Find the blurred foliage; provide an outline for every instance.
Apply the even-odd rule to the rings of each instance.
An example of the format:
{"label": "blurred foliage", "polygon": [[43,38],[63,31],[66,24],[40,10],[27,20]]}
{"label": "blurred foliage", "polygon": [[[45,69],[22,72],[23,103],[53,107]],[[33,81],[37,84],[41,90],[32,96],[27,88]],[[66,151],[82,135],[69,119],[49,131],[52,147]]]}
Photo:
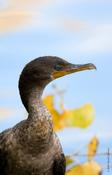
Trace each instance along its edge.
{"label": "blurred foliage", "polygon": [[91,162],[88,162],[74,166],[75,167],[71,168],[72,169],[65,174],[67,175],[101,175],[101,171],[102,173],[101,168],[101,167],[98,163],[94,161],[89,161]]}
{"label": "blurred foliage", "polygon": [[95,155],[96,154],[99,143],[98,139],[96,138],[98,137],[93,137],[93,138],[88,145],[87,149],[88,147],[88,159],[90,162]]}
{"label": "blurred foliage", "polygon": [[67,127],[73,127],[86,128],[93,122],[95,114],[93,106],[91,104],[87,104],[77,109],[65,109],[63,101],[60,106],[60,110],[57,110],[54,105],[54,96],[52,95],[48,95],[50,96],[46,96],[43,100],[45,105],[46,105],[48,109],[51,113],[53,117],[54,129],[56,131],[63,129]]}
{"label": "blurred foliage", "polygon": [[[87,104],[77,109],[66,109],[64,105],[64,103],[62,99],[60,100],[59,109],[56,109],[55,104],[55,95],[47,95],[43,100],[44,104],[46,105],[48,109],[51,113],[53,117],[54,129],[56,131],[58,131],[67,127],[72,127],[87,128],[93,122],[95,114],[93,106],[91,104]],[[96,155],[99,143],[97,137],[93,137],[90,142],[87,146],[87,152],[85,155],[87,159],[88,160],[84,163],[78,164],[74,161],[76,155],[74,154],[70,156],[66,156],[66,158],[67,170],[66,175],[101,175],[102,171],[101,167],[98,163],[93,160],[95,155]]]}
{"label": "blurred foliage", "polygon": [[87,160],[88,158],[87,162],[86,162],[82,164],[74,165],[73,162],[74,158],[73,160],[73,156],[75,157],[75,153],[74,155],[70,156],[67,156],[66,159],[67,167],[70,167],[68,166],[73,165],[70,169],[68,168],[69,169],[66,173],[66,175],[101,175],[102,171],[101,167],[98,163],[93,160],[93,159],[97,152],[99,142],[98,141],[97,137],[93,137],[90,142],[87,146],[88,150],[87,148],[87,154],[84,155],[87,156]]}
{"label": "blurred foliage", "polygon": [[71,165],[73,165],[66,173],[66,175],[101,175],[102,170],[100,165],[96,162],[93,159],[96,154],[98,146],[98,141],[97,137],[93,137],[90,142],[87,146],[88,150],[87,151],[87,160],[88,158],[87,162],[86,162],[82,164],[74,165],[73,163],[73,156],[75,157],[75,153],[74,155],[70,156],[67,156],[66,159],[68,161],[66,161],[68,168]]}
{"label": "blurred foliage", "polygon": [[[96,162],[93,159],[97,152],[99,142],[98,141],[97,137],[93,137],[90,142],[87,146],[88,150],[87,148],[87,154],[84,155],[86,155],[88,160],[87,161],[86,163],[75,165],[74,165],[73,161],[74,163],[74,158],[72,158],[76,156],[75,154],[71,156],[67,156],[66,159],[66,163],[69,170],[66,172],[66,175],[101,175],[102,170],[100,165]],[[71,168],[69,169],[69,168],[71,164]],[[78,157],[78,154],[77,155]]]}
{"label": "blurred foliage", "polygon": [[87,148],[87,154],[84,155],[87,156],[87,160],[88,158],[87,162],[86,162],[82,164],[74,165],[73,162],[74,158],[73,160],[73,156],[75,157],[75,153],[74,155],[70,156],[67,156],[66,159],[67,167],[70,167],[68,166],[73,165],[66,173],[66,175],[101,175],[102,171],[101,167],[98,163],[93,160],[94,156],[96,155],[99,142],[98,141],[97,137],[93,137],[90,142],[87,146],[88,150]]}
{"label": "blurred foliage", "polygon": [[67,166],[71,165],[74,161],[75,160],[71,157],[73,156],[66,156],[66,162]]}

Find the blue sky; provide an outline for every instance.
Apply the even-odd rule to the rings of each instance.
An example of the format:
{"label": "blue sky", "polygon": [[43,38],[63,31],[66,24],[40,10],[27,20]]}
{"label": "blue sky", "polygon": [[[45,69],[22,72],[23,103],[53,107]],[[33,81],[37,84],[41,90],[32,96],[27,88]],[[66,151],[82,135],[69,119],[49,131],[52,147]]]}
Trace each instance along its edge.
{"label": "blue sky", "polygon": [[[112,121],[112,112],[111,108],[112,100],[112,77],[111,79],[112,71],[112,9],[111,11],[112,3],[110,0],[102,1],[90,0],[59,0],[55,1],[49,0],[33,1],[29,0],[25,1],[9,0],[0,1],[0,78],[0,88],[1,86],[0,95],[0,132],[4,129],[12,126],[26,116],[26,113],[20,101],[18,90],[18,81],[20,73],[26,63],[34,58],[45,55],[56,55],[74,63],[80,63],[93,62],[97,67],[97,71],[91,71],[83,72],[67,76],[57,80],[54,83],[58,86],[66,89],[65,100],[66,107],[70,108],[79,107],[86,103],[92,103],[95,108],[96,114],[95,123],[86,130],[75,129],[64,131],[63,133],[59,134],[64,145],[66,143],[70,140],[74,141],[88,138],[89,139],[95,134],[100,137],[108,140],[112,139],[112,129],[111,125]],[[49,93],[52,89],[50,84],[46,89],[44,95]],[[71,133],[72,131],[72,136],[70,137]]]}

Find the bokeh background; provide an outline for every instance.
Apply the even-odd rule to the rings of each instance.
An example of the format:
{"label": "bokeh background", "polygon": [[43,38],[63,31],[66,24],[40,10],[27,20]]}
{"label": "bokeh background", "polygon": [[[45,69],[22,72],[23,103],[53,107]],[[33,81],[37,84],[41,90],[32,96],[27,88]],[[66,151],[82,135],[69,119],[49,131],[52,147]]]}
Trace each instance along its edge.
{"label": "bokeh background", "polygon": [[[20,101],[18,90],[18,81],[20,73],[25,64],[34,58],[46,55],[55,55],[64,58],[73,63],[84,63],[93,62],[97,67],[97,71],[90,71],[82,72],[64,77],[55,81],[56,86],[66,90],[64,97],[64,102],[67,108],[76,108],[88,103],[92,103],[94,106],[96,114],[94,122],[89,128],[84,130],[76,128],[68,129],[58,133],[59,136],[66,154],[71,153],[76,149],[80,142],[81,147],[83,147],[91,137],[95,135],[99,138],[101,147],[104,150],[112,146],[111,141],[112,143],[112,1],[110,0],[43,0],[0,0],[0,131],[1,131],[12,126],[27,116],[26,112]],[[45,89],[44,96],[52,91],[52,83]]]}

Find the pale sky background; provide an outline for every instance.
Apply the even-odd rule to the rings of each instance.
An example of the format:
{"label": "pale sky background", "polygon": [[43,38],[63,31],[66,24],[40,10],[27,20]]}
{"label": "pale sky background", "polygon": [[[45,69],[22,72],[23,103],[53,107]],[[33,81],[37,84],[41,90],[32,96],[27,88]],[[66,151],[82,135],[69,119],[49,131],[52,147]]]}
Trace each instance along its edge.
{"label": "pale sky background", "polygon": [[[89,141],[92,136],[97,135],[100,139],[104,139],[109,143],[112,139],[112,72],[112,0],[106,0],[52,0],[0,0],[0,89],[0,131],[12,126],[24,118],[26,114],[19,97],[18,88],[18,81],[21,70],[27,62],[37,57],[47,55],[55,55],[64,58],[73,63],[82,63],[93,62],[97,67],[97,71],[90,71],[82,72],[64,77],[53,82],[58,86],[66,89],[65,98],[65,103],[67,108],[75,108],[87,103],[93,103],[96,113],[96,117],[94,123],[86,130],[77,129],[77,128],[59,133],[63,146],[66,147],[67,143],[71,142],[75,143],[81,140],[85,143],[87,138]],[[51,90],[51,84],[45,89],[45,94],[48,94]]]}

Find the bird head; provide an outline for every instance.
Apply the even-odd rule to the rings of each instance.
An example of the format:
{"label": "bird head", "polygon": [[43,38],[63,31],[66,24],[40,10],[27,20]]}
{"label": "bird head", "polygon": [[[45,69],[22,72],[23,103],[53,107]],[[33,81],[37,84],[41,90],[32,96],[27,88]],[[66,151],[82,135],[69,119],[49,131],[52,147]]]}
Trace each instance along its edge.
{"label": "bird head", "polygon": [[40,57],[28,63],[24,68],[20,76],[19,83],[19,89],[21,98],[24,105],[27,111],[29,111],[28,102],[29,96],[33,95],[33,93],[35,97],[38,89],[38,95],[41,96],[44,88],[47,84],[56,79],[69,74],[76,72],[85,70],[96,69],[95,65],[90,63],[81,65],[72,64],[58,57],[46,56],[44,57]]}
{"label": "bird head", "polygon": [[95,65],[90,63],[86,64],[72,64],[58,57],[46,56],[44,57],[40,57],[32,61],[26,65],[21,74],[24,79],[24,81],[35,83],[37,83],[45,86],[47,84],[53,80],[69,74],[81,71],[93,69],[96,69]]}

